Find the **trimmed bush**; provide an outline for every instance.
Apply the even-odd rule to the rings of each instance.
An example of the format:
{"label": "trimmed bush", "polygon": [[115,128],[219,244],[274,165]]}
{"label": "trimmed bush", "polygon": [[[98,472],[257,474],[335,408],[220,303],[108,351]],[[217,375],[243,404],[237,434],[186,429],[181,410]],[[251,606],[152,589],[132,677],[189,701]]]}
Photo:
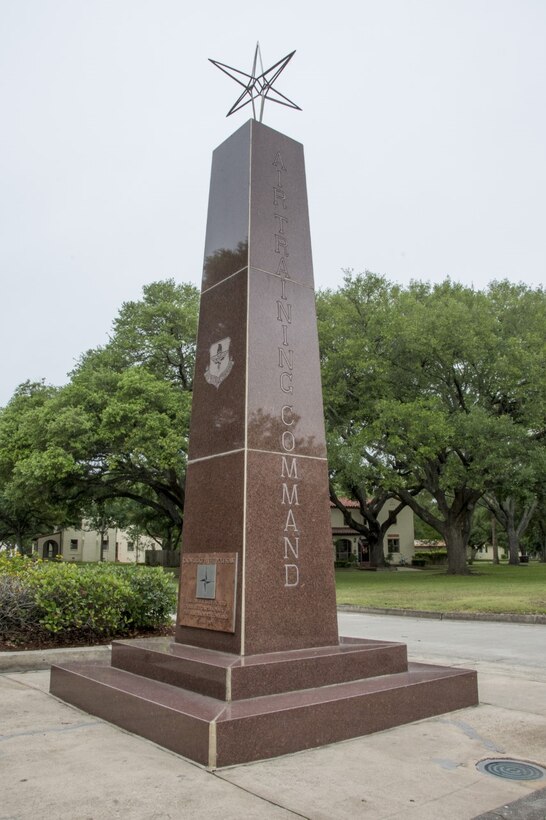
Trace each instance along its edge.
{"label": "trimmed bush", "polygon": [[44,562],[18,557],[0,561],[0,639],[16,643],[25,642],[30,636],[34,642],[54,638],[60,643],[103,640],[123,636],[135,631],[152,630],[169,624],[176,602],[176,584],[171,575],[164,573],[162,569],[108,564],[77,565],[60,561]]}
{"label": "trimmed bush", "polygon": [[170,623],[171,616],[175,609],[177,596],[177,584],[172,573],[167,573],[160,567],[123,566],[117,565],[115,569],[128,585],[132,594],[125,615],[132,627],[138,629],[150,629]]}
{"label": "trimmed bush", "polygon": [[447,560],[447,549],[432,549],[430,550],[417,551],[413,554],[415,559],[422,559],[429,564],[444,564]]}

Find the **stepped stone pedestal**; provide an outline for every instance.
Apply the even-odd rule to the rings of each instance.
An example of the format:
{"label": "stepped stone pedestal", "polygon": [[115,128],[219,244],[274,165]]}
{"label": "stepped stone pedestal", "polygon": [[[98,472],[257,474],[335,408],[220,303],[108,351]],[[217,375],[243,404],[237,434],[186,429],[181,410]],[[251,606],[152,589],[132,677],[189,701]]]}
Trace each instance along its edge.
{"label": "stepped stone pedestal", "polygon": [[252,119],[215,150],[212,169],[190,435],[178,610],[175,641],[164,638],[113,642],[111,663],[52,666],[51,691],[60,698],[211,768],[271,757],[369,733],[478,703],[475,672],[408,663],[404,644],[338,638],[325,444],[303,149],[300,144]]}

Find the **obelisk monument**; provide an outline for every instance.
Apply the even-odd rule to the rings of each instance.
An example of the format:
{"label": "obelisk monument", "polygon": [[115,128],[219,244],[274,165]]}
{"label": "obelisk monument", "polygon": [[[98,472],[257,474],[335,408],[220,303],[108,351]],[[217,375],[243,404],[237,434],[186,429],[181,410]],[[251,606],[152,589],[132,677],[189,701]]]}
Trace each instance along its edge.
{"label": "obelisk monument", "polygon": [[[400,643],[338,638],[325,443],[303,148],[299,143],[264,125],[255,115],[214,151],[208,212],[185,501],[179,601],[175,637],[112,641],[111,663],[72,663],[52,666],[50,691],[64,700],[212,768],[271,757],[361,735],[478,703],[475,672],[408,663],[406,647]],[[251,103],[253,112],[267,100],[298,107],[272,87],[291,55],[260,74],[257,49],[251,75],[217,63],[244,88],[232,111]]]}
{"label": "obelisk monument", "polygon": [[[213,159],[195,374],[187,477],[177,641],[246,654],[338,643],[326,454],[303,146],[252,118],[215,150]],[[214,576],[207,589],[197,583],[198,574]]]}

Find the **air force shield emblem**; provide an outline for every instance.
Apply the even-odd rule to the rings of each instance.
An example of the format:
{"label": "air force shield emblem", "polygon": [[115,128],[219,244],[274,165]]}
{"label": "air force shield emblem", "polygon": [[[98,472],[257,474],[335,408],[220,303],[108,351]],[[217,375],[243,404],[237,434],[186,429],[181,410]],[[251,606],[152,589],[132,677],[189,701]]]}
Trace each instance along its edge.
{"label": "air force shield emblem", "polygon": [[229,352],[231,338],[227,337],[211,345],[210,350],[210,360],[205,372],[204,377],[208,383],[218,388],[231,372],[234,362]]}

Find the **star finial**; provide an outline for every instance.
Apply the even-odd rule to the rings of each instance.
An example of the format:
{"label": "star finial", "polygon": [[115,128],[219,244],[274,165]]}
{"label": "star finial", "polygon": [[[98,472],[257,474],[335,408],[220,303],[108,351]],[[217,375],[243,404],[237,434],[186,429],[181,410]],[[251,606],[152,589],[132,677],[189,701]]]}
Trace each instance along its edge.
{"label": "star finial", "polygon": [[[261,97],[259,115],[259,121],[262,121],[265,99],[298,110],[302,109],[272,86],[295,53],[293,51],[264,72],[259,41],[256,46],[251,75],[209,58],[210,62],[234,80],[243,87],[243,91],[233,105],[226,116],[230,116],[251,102],[254,120],[257,118],[255,101]],[[258,59],[261,73],[257,76]]]}

